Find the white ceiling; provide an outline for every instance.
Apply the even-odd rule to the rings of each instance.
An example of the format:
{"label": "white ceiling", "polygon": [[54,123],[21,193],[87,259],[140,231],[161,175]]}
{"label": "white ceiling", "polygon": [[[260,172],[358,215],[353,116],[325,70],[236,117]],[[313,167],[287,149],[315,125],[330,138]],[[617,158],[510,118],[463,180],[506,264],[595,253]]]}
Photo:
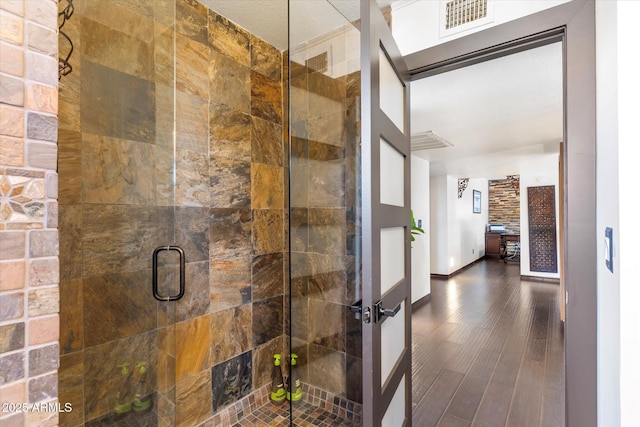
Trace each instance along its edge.
{"label": "white ceiling", "polygon": [[453,144],[453,147],[419,151],[413,153],[430,161],[432,175],[448,174],[472,177],[497,177],[509,174],[518,174],[521,165],[533,160],[535,156],[546,156],[557,152],[558,144],[563,138],[563,123],[562,48],[560,43],[545,46],[419,80],[411,83],[411,116],[412,134],[431,130]]}

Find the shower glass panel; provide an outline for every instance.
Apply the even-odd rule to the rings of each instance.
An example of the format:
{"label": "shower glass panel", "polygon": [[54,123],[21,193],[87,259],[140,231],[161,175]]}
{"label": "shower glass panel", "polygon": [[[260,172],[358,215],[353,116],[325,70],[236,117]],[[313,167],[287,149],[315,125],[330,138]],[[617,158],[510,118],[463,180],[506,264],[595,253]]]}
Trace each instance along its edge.
{"label": "shower glass panel", "polygon": [[[290,337],[291,352],[298,356],[298,373],[303,385],[303,401],[320,406],[331,416],[348,425],[360,425],[362,417],[362,356],[361,323],[356,309],[349,308],[361,299],[360,268],[360,203],[358,190],[360,159],[360,35],[358,21],[360,1],[290,1],[289,95],[290,119]],[[296,402],[292,402],[293,423],[300,415]]]}
{"label": "shower glass panel", "polygon": [[[72,57],[73,72],[61,79],[59,89],[59,218],[61,276],[59,402],[72,403],[73,411],[60,414],[60,426],[97,425],[139,425],[176,426],[176,324],[194,315],[197,310],[194,294],[198,281],[204,281],[208,288],[208,278],[198,279],[194,277],[208,271],[208,249],[200,225],[208,222],[208,210],[199,221],[198,183],[193,182],[192,162],[198,147],[194,137],[180,129],[188,127],[175,107],[182,93],[176,85],[181,81],[179,49],[183,48],[176,25],[176,3],[172,1],[146,0],[76,0],[74,13],[64,26],[75,47]],[[173,246],[184,247],[186,280],[190,287],[181,301],[157,301],[151,289],[155,263],[157,293],[161,296],[177,295],[180,290],[180,258],[176,250],[160,250],[153,264],[154,249]]]}

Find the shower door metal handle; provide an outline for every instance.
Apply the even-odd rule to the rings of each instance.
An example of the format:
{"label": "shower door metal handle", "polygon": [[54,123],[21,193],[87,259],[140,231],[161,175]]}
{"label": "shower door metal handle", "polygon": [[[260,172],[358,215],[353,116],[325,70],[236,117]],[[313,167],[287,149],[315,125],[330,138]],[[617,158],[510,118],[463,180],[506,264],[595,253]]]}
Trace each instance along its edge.
{"label": "shower door metal handle", "polygon": [[[152,286],[154,298],[160,301],[175,301],[179,300],[184,296],[185,290],[185,257],[183,249],[178,246],[162,246],[154,249],[152,260]],[[180,265],[179,274],[179,293],[174,295],[160,295],[158,288],[158,254],[163,251],[174,251],[178,252]]]}

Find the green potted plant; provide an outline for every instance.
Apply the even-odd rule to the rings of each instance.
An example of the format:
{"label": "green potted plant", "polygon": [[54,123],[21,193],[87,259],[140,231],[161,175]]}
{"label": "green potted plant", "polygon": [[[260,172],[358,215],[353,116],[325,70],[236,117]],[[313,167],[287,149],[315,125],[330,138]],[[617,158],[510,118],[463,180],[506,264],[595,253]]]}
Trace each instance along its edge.
{"label": "green potted plant", "polygon": [[414,215],[413,210],[411,210],[410,224],[411,228],[411,242],[415,241],[415,235],[424,234],[425,232],[423,229],[417,226]]}

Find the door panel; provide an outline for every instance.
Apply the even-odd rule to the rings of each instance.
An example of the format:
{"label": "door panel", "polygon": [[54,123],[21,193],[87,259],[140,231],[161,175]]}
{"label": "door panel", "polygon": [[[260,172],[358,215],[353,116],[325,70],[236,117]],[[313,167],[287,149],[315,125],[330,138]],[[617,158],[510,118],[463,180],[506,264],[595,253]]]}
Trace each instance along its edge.
{"label": "door panel", "polygon": [[363,316],[363,424],[369,426],[411,426],[411,354],[410,239],[410,183],[409,98],[408,75],[406,67],[376,1],[361,0],[362,119],[362,162],[361,166],[362,210],[362,248],[363,310],[370,310],[373,316]]}

